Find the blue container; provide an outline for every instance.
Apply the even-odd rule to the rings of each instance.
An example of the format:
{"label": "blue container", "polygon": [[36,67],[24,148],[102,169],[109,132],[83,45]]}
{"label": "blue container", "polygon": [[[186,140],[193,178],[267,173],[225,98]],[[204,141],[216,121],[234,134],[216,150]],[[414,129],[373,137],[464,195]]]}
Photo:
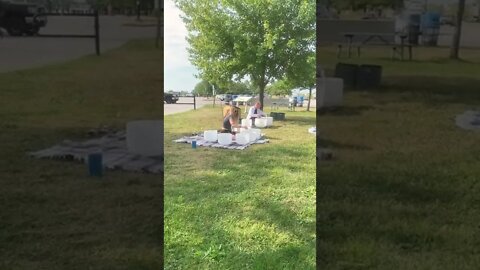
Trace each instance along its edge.
{"label": "blue container", "polygon": [[429,28],[439,28],[440,26],[440,14],[435,12],[428,12],[424,14],[423,13],[421,20],[422,18],[422,29]]}
{"label": "blue container", "polygon": [[93,153],[88,155],[88,162],[89,174],[90,176],[94,176],[101,177],[103,174],[103,160],[102,153]]}
{"label": "blue container", "polygon": [[193,140],[191,143],[193,149],[196,149],[197,147],[196,140]]}

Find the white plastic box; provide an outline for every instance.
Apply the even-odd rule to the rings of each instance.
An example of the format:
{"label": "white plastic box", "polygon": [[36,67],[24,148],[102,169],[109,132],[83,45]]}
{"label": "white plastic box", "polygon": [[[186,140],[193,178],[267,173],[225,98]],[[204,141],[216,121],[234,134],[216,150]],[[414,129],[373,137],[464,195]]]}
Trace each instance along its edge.
{"label": "white plastic box", "polygon": [[146,156],[158,156],[163,155],[163,120],[141,120],[137,121],[127,122],[126,133],[126,140],[128,152],[135,154]]}
{"label": "white plastic box", "polygon": [[341,106],[343,99],[343,92],[344,86],[343,79],[339,78],[328,77],[326,78],[317,78],[318,91],[317,96],[317,107],[319,108],[328,107],[332,107]]}

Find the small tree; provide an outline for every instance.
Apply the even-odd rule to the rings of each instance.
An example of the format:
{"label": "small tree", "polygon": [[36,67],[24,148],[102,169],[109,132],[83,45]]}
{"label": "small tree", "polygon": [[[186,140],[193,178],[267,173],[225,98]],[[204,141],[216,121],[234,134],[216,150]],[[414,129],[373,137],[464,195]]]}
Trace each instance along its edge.
{"label": "small tree", "polygon": [[299,87],[309,89],[309,95],[308,100],[307,111],[311,110],[310,109],[310,105],[312,93],[316,83],[316,60],[315,53],[311,52],[308,56],[307,61],[296,70],[293,72],[288,72],[287,75],[288,84],[294,87],[294,88]]}
{"label": "small tree", "polygon": [[197,83],[193,91],[192,91],[195,95],[200,96],[204,96],[208,97],[213,95],[213,85],[208,82],[204,80],[200,81],[202,82]]}

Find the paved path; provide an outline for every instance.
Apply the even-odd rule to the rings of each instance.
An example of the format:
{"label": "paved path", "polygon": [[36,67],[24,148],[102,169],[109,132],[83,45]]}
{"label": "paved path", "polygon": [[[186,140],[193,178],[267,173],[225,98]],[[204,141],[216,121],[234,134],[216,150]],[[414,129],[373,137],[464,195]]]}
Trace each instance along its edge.
{"label": "paved path", "polygon": [[[168,115],[193,110],[193,105],[191,104],[164,104],[164,115]],[[197,108],[200,108],[206,105],[213,106],[213,99],[199,98],[196,99],[197,103]],[[193,98],[185,97],[180,97],[180,98],[179,102],[184,103],[186,103],[193,102]],[[219,114],[222,110],[221,109],[223,106],[223,102],[216,100],[215,103],[219,110]],[[311,108],[315,108],[316,106],[316,100],[312,99],[311,102]],[[304,108],[308,107],[307,106],[307,101],[304,101]],[[244,111],[244,106],[240,106],[242,110],[242,114]]]}
{"label": "paved path", "polygon": [[[88,55],[95,54],[95,50],[94,39],[86,38],[57,38],[35,37],[13,37],[7,36],[0,40],[0,72],[5,72],[30,68],[39,67],[49,64],[64,62]],[[129,40],[139,38],[155,38],[156,34],[156,27],[141,27],[123,26],[124,23],[134,21],[134,17],[118,16],[100,16],[100,48],[102,52],[121,46]],[[94,34],[93,17],[65,17],[53,16],[48,18],[48,25],[40,30],[40,34]]]}
{"label": "paved path", "polygon": [[[168,115],[193,110],[193,104],[164,104],[164,115]],[[196,98],[197,105],[195,107],[200,108],[206,105],[214,106],[213,105],[213,99],[208,99],[200,97],[201,98]],[[188,103],[193,102],[193,98],[189,97],[180,97],[179,101],[178,102],[184,103]],[[219,111],[221,110],[219,104],[221,104],[217,99],[216,101],[216,105],[219,109]]]}

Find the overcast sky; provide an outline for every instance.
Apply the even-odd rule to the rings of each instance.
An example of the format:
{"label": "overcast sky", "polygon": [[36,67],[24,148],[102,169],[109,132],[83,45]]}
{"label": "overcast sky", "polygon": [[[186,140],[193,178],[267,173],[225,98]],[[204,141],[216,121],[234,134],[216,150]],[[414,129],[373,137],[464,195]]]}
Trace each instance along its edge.
{"label": "overcast sky", "polygon": [[172,0],[165,0],[164,5],[164,76],[164,91],[172,90],[177,91],[192,91],[195,86],[199,81],[193,74],[197,74],[196,68],[192,66],[188,59],[188,54],[187,50],[188,44],[185,39],[187,32],[183,22],[180,17],[180,11],[174,4]]}

